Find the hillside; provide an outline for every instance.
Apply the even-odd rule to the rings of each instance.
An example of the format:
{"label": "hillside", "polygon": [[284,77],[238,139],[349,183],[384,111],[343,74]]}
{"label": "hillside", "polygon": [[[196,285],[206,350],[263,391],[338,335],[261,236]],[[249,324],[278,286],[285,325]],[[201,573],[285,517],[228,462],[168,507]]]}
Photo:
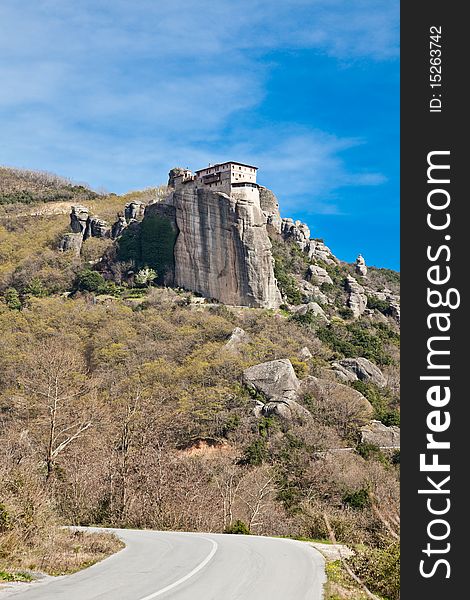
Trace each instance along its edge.
{"label": "hillside", "polygon": [[5,204],[45,202],[70,201],[80,202],[94,199],[99,195],[86,186],[75,184],[68,180],[51,173],[5,167],[0,166],[0,205]]}
{"label": "hillside", "polygon": [[[170,191],[164,186],[123,196],[102,196],[67,214],[36,214],[35,205],[2,214],[0,234],[0,317],[2,340],[0,399],[0,477],[4,484],[0,501],[0,568],[24,567],[43,531],[49,531],[52,522],[179,530],[243,532],[328,540],[333,532],[336,539],[357,549],[351,565],[371,590],[391,600],[398,598],[399,456],[399,273],[339,261],[322,240],[311,240],[303,225],[286,219],[267,231],[280,300],[279,307],[233,306],[157,278],[171,262],[161,241],[162,221],[151,218],[156,208],[125,218],[131,204],[156,205]],[[346,597],[353,583],[343,574],[331,582],[331,597]],[[118,211],[124,228],[114,238],[109,232]],[[78,236],[79,245],[67,251],[58,250],[71,235]],[[199,195],[198,211],[211,204],[214,197]],[[258,238],[240,238],[250,250]],[[11,548],[23,547],[23,558]]]}

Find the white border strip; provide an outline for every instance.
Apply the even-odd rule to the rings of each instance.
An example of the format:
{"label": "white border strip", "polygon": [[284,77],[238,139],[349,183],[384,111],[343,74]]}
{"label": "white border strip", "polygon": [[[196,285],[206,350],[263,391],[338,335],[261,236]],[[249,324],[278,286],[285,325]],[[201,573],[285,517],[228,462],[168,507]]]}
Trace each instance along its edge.
{"label": "white border strip", "polygon": [[159,596],[176,587],[180,585],[192,577],[201,570],[211,561],[218,549],[218,544],[213,539],[203,537],[200,539],[204,539],[212,543],[212,548],[210,552],[205,559],[190,572],[183,577],[169,585],[155,592],[140,599],[141,600],[150,600]]}

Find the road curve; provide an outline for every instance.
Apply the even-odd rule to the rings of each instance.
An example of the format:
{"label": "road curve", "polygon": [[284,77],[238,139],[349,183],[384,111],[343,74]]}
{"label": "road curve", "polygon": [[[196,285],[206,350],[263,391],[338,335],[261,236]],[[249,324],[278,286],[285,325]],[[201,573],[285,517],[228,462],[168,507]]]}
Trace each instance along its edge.
{"label": "road curve", "polygon": [[32,584],[19,590],[7,592],[8,597],[18,600],[191,600],[320,600],[323,596],[322,589],[325,578],[323,556],[306,543],[274,538],[238,535],[161,532],[146,530],[110,529],[126,543],[126,548],[107,559],[75,574]]}

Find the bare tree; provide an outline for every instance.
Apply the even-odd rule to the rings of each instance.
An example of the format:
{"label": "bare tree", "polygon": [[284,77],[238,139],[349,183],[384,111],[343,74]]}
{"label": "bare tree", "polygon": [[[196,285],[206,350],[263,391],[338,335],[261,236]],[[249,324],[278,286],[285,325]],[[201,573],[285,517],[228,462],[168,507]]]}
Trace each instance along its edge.
{"label": "bare tree", "polygon": [[48,480],[53,472],[56,458],[71,444],[93,425],[90,415],[90,402],[86,406],[85,397],[89,400],[94,390],[82,356],[78,351],[61,343],[66,340],[53,338],[32,349],[28,354],[28,360],[22,367],[23,374],[18,378],[20,393],[17,404],[27,411],[30,420],[40,439],[46,468],[46,480]]}

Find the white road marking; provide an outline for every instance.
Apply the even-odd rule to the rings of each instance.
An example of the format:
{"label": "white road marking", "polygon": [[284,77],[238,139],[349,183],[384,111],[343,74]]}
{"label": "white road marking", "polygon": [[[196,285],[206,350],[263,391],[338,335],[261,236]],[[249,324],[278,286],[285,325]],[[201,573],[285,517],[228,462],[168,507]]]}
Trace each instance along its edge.
{"label": "white road marking", "polygon": [[210,562],[217,551],[218,545],[215,541],[209,538],[203,537],[202,538],[212,543],[212,548],[210,552],[205,559],[190,572],[183,577],[169,585],[155,592],[140,599],[141,600],[151,600],[180,585],[192,577],[206,566]]}

